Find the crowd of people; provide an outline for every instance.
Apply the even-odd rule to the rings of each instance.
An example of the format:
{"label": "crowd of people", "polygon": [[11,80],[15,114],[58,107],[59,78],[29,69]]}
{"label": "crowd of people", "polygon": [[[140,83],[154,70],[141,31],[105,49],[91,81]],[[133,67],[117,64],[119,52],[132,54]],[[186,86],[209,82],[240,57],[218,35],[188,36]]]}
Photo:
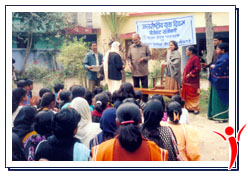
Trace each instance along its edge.
{"label": "crowd of people", "polygon": [[[229,64],[228,45],[220,42],[216,47],[217,59],[208,65],[201,65],[194,46],[188,46],[185,54],[189,57],[181,77],[181,57],[176,41],[171,41],[169,45],[169,51],[163,66],[166,70],[166,89],[173,90],[179,90],[180,94],[172,96],[169,102],[165,102],[163,96],[156,94],[150,97],[133,88],[140,87],[140,81],[143,88],[148,88],[148,62],[151,56],[148,46],[141,42],[138,34],[133,34],[133,43],[128,50],[128,65],[132,71],[133,84],[126,82],[122,83],[122,71],[125,67],[120,48],[120,43],[116,41],[111,43],[111,48],[104,56],[97,51],[97,43],[93,42],[90,46],[91,50],[86,56],[83,65],[88,72],[87,77],[89,85],[88,89],[80,85],[73,85],[67,90],[62,83],[54,85],[54,90],[43,88],[39,90],[39,97],[32,95],[33,81],[28,79],[20,80],[16,83],[17,87],[12,90],[12,160],[17,161],[134,161],[200,161],[198,134],[194,127],[188,125],[189,111],[199,115],[200,79],[201,67],[209,67],[211,87],[209,102],[209,119],[218,120],[228,120],[228,89]],[[109,90],[104,90],[99,84],[102,79],[106,80]]]}
{"label": "crowd of people", "polygon": [[[197,133],[192,136],[195,140],[191,140],[188,134],[193,133],[187,123],[188,116],[182,116],[183,110],[183,101],[179,95],[175,95],[167,105],[161,95],[153,95],[147,102],[141,101],[143,94],[139,91],[135,90],[131,83],[122,83],[119,89],[112,94],[100,87],[94,88],[92,92],[80,85],[73,85],[67,91],[61,83],[54,86],[54,91],[43,88],[39,91],[40,98],[33,96],[28,97],[32,92],[33,86],[25,86],[32,80],[20,80],[17,84],[17,88],[13,88],[12,111],[12,119],[13,123],[12,134],[13,140],[12,157],[14,161],[86,161],[90,160],[97,161],[141,161],[145,160],[152,161],[174,161],[181,160],[188,161],[200,159]],[[183,135],[179,128],[185,129]],[[180,117],[187,118],[180,122]],[[196,148],[187,147],[191,145]],[[193,149],[193,152],[186,152]],[[188,137],[182,138],[182,135]]]}

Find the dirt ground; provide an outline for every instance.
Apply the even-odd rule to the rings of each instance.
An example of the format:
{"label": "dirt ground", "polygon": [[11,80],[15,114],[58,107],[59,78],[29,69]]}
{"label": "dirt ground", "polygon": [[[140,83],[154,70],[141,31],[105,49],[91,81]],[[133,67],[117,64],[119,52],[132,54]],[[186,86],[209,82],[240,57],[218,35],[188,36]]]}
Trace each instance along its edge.
{"label": "dirt ground", "polygon": [[[200,144],[200,149],[201,161],[228,161],[229,159],[229,149],[228,142],[224,141],[221,137],[214,133],[212,132],[215,131],[219,132],[225,135],[224,131],[225,129],[228,125],[228,123],[219,123],[214,121],[208,120],[207,115],[208,114],[205,114],[201,113],[197,115],[190,113],[189,121],[189,125],[191,125],[195,127],[198,131],[199,138]],[[65,84],[65,89],[69,89],[70,86],[75,84],[79,84],[78,80],[74,78],[69,78],[71,79],[66,79]],[[41,83],[35,83],[33,93],[34,95],[38,95],[39,89],[43,87]],[[208,81],[206,80],[201,80],[201,89],[207,89],[209,85]]]}

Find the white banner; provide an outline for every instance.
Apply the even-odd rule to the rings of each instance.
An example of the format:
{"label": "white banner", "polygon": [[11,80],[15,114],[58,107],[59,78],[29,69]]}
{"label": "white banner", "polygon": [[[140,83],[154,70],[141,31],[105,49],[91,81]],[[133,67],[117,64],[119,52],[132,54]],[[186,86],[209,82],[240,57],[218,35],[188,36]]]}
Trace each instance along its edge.
{"label": "white banner", "polygon": [[142,42],[147,44],[150,48],[167,48],[169,47],[169,43],[172,39],[173,40],[177,42],[179,46],[183,46],[192,45],[196,44],[196,36],[195,29],[194,20],[193,16],[184,16],[186,17],[182,17],[167,19],[156,20],[150,21],[137,21],[136,24],[136,30],[139,35],[140,35],[141,39]]}

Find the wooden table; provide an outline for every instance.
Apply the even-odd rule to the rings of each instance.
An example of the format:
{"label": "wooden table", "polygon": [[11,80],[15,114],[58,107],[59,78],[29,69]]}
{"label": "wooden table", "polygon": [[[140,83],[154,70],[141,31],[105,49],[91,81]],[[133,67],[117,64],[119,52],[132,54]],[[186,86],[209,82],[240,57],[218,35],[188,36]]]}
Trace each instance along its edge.
{"label": "wooden table", "polygon": [[168,96],[170,97],[179,93],[179,91],[177,90],[172,90],[158,89],[150,88],[152,89],[146,88],[134,88],[134,90],[138,90],[142,92],[142,94],[159,94],[164,96]]}

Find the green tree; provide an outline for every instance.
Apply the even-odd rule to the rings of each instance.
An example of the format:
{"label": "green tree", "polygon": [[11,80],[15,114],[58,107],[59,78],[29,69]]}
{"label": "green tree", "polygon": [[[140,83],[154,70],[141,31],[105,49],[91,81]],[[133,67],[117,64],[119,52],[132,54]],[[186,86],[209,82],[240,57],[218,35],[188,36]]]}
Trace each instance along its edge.
{"label": "green tree", "polygon": [[61,51],[61,52],[58,58],[58,61],[62,63],[65,68],[65,70],[69,70],[71,74],[76,75],[84,86],[87,87],[86,70],[84,69],[82,64],[84,59],[86,55],[89,50],[86,42],[83,42],[82,37],[79,41],[75,38],[74,37],[73,41],[63,45]]}
{"label": "green tree", "polygon": [[[61,30],[65,28],[68,24],[65,20],[64,15],[63,13],[43,12],[13,12],[12,15],[12,35],[24,41],[27,45],[25,55],[24,62],[22,70],[23,75],[25,71],[28,58],[33,43],[34,35],[34,34],[40,38],[40,39],[44,39],[44,36],[46,36],[45,40],[51,40],[55,38],[63,37],[61,31]],[[56,43],[54,43],[54,49],[56,49]]]}
{"label": "green tree", "polygon": [[113,41],[120,41],[120,32],[126,20],[126,13],[124,12],[104,12],[103,11],[102,16],[104,20],[108,26],[111,33],[111,37]]}

